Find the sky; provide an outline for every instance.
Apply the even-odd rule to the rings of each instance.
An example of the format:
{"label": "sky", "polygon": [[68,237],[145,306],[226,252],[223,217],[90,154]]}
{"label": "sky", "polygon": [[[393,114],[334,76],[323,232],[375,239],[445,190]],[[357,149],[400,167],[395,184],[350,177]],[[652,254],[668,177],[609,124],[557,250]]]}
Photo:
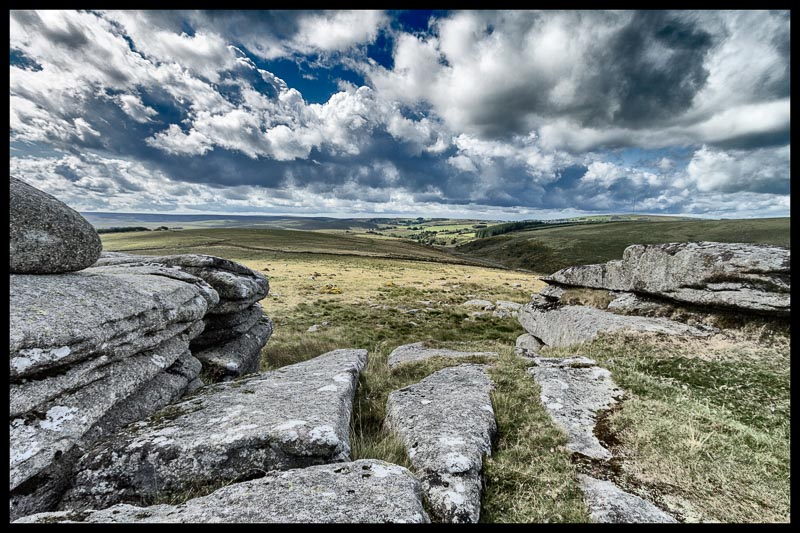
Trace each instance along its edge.
{"label": "sky", "polygon": [[790,16],[788,11],[151,11],[10,11],[10,172],[81,211],[250,214],[355,217],[391,216],[485,218],[511,220],[628,212],[730,218],[790,216]]}

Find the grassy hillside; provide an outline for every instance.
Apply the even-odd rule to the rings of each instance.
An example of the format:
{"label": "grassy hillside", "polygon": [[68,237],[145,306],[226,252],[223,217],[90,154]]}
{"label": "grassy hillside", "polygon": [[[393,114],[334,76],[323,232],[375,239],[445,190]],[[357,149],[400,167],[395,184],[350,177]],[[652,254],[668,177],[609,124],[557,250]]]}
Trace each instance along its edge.
{"label": "grassy hillside", "polygon": [[[290,230],[227,228],[153,232],[137,232],[114,234],[103,234],[102,238],[105,250],[159,254],[180,253],[204,253],[223,256],[231,255],[247,256],[247,250],[251,251],[250,256],[255,256],[265,252],[347,255],[441,262],[446,263],[469,263],[476,264],[480,262],[466,258],[456,257],[444,251],[399,239],[375,239],[349,235]],[[235,249],[224,253],[224,249]]]}
{"label": "grassy hillside", "polygon": [[458,246],[455,250],[457,255],[494,261],[512,268],[519,268],[547,275],[566,266],[595,263],[621,258],[623,251],[628,245],[670,242],[708,241],[764,243],[790,247],[790,218],[768,219],[666,221],[655,220],[549,227],[480,239]]}

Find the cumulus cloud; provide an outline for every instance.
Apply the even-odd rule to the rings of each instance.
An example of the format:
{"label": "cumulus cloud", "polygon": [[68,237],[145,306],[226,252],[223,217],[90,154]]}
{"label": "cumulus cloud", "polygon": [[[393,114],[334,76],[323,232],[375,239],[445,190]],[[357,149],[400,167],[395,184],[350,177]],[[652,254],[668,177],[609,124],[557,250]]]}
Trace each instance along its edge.
{"label": "cumulus cloud", "polygon": [[732,192],[748,191],[753,192],[789,193],[790,175],[790,147],[787,145],[779,148],[749,151],[735,150],[726,151],[718,150],[704,146],[695,152],[687,168],[688,178],[694,182],[699,191]]}
{"label": "cumulus cloud", "polygon": [[[238,12],[86,11],[10,11],[10,134],[12,171],[88,210],[282,210],[299,213],[448,213],[491,213],[516,218],[637,209],[664,213],[751,214],[747,194],[768,213],[789,211],[789,12],[478,11],[452,13],[413,30],[404,30],[391,13],[372,11],[298,11]],[[304,83],[329,84],[327,96],[309,103]],[[389,59],[370,46],[391,51]],[[780,208],[766,207],[768,197]]]}

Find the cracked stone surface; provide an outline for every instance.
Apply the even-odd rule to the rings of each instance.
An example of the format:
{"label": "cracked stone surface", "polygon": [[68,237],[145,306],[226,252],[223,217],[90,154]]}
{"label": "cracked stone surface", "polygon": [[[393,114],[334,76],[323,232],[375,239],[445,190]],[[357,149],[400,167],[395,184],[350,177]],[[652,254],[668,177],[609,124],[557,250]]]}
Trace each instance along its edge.
{"label": "cracked stone surface", "polygon": [[611,482],[594,478],[580,473],[577,477],[584,494],[584,498],[590,511],[591,520],[598,523],[678,523],[674,518],[651,503],[637,496],[624,491]]}
{"label": "cracked stone surface", "polygon": [[541,302],[545,299],[541,298],[523,306],[517,319],[527,332],[539,339],[548,346],[559,347],[592,341],[602,332],[630,331],[701,337],[709,336],[718,330],[707,326],[700,327],[692,326],[660,317],[642,317],[617,314],[587,306],[571,306],[548,302]]}
{"label": "cracked stone surface", "polygon": [[61,390],[57,396],[52,398],[38,394],[36,389],[19,391],[15,405],[24,405],[27,411],[10,419],[10,472],[11,514],[14,518],[54,506],[68,482],[69,471],[87,446],[105,434],[111,433],[120,426],[141,416],[146,416],[182,394],[189,382],[199,370],[199,363],[188,352],[189,335],[185,333],[166,341],[154,349],[108,363],[91,370],[83,383],[73,389]]}
{"label": "cracked stone surface", "polygon": [[546,298],[559,301],[565,291],[564,288],[560,287],[557,285],[548,285],[541,290],[540,290],[538,294]]}
{"label": "cracked stone surface", "polygon": [[163,267],[137,268],[89,268],[80,272],[52,275],[11,275],[9,317],[10,381],[15,384],[23,379],[39,379],[43,373],[61,373],[75,363],[97,357],[121,358],[150,349],[186,330],[205,315],[206,311],[218,301],[218,295],[211,287],[199,278]]}
{"label": "cracked stone surface", "polygon": [[73,485],[60,504],[60,509],[99,509],[118,503],[140,503],[153,495],[179,492],[192,485],[250,478],[268,470],[293,468],[350,460],[349,427],[352,403],[359,374],[366,364],[367,350],[343,349],[326,353],[310,360],[237,380],[203,387],[180,402],[170,405],[146,419],[124,427],[107,440],[98,443],[82,456],[76,467]]}
{"label": "cracked stone surface", "polygon": [[203,320],[205,327],[201,335],[193,340],[191,345],[192,351],[198,351],[234,339],[250,330],[265,316],[260,304],[254,304],[246,309],[239,312],[219,315],[206,315]]}
{"label": "cracked stone surface", "polygon": [[419,342],[410,344],[399,346],[390,353],[388,359],[388,366],[392,368],[400,364],[409,362],[420,361],[435,357],[439,357],[460,358],[478,356],[489,357],[498,357],[498,352],[471,352],[459,351],[442,348],[431,348],[427,347],[425,342]]}
{"label": "cracked stone surface", "polygon": [[71,272],[81,270],[93,264],[101,254],[102,243],[94,227],[80,214],[53,196],[42,191],[10,175],[9,195],[9,272],[17,274],[49,274]]}
{"label": "cracked stone surface", "polygon": [[609,370],[592,365],[593,361],[584,357],[560,358],[543,358],[539,360],[548,366],[530,367],[529,371],[541,388],[540,399],[551,417],[567,433],[568,439],[566,449],[594,459],[607,460],[612,457],[611,452],[600,443],[594,433],[598,413],[607,410],[617,403],[624,392],[615,385]]}
{"label": "cracked stone surface", "polygon": [[200,360],[209,374],[213,375],[215,381],[227,381],[243,375],[258,371],[260,364],[260,358],[261,350],[272,334],[274,329],[272,321],[266,316],[262,316],[260,320],[248,330],[233,339],[193,353]]}
{"label": "cracked stone surface", "polygon": [[418,383],[392,392],[387,400],[386,425],[401,437],[415,472],[421,479],[424,492],[436,519],[442,522],[461,523],[473,523],[479,521],[482,486],[483,455],[491,455],[491,443],[497,429],[490,396],[492,384],[484,365],[464,364],[446,368],[432,374]]}
{"label": "cracked stone surface", "polygon": [[542,280],[561,284],[648,294],[697,305],[736,309],[759,313],[787,316],[790,312],[790,250],[779,246],[741,243],[693,242],[628,246],[623,253],[623,258],[605,263],[569,267],[558,271]]}
{"label": "cracked stone surface", "polygon": [[102,510],[49,512],[26,517],[17,521],[24,523],[78,522],[121,523],[340,523],[428,523],[429,519],[423,507],[420,483],[408,470],[400,466],[377,460],[368,459],[358,461],[271,472],[260,478],[227,486],[208,495],[192,499],[181,505],[159,505],[144,507],[121,504]]}

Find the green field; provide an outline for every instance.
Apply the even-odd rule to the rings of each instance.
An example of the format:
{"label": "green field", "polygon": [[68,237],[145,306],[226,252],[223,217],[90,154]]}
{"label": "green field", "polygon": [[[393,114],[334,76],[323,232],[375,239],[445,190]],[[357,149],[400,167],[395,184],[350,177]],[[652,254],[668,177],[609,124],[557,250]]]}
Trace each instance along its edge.
{"label": "green field", "polygon": [[490,260],[512,268],[518,268],[542,274],[549,274],[567,266],[596,263],[621,258],[623,250],[629,245],[671,242],[708,241],[764,243],[790,247],[790,218],[785,218],[765,219],[713,220],[656,220],[575,225],[521,231],[477,240],[456,247],[455,254],[467,258]]}
{"label": "green field", "polygon": [[[500,432],[491,456],[485,459],[485,485],[481,517],[482,522],[586,522],[589,517],[574,475],[582,468],[565,449],[566,437],[552,422],[539,400],[540,389],[525,370],[529,363],[513,354],[514,340],[524,331],[515,319],[470,315],[473,310],[460,304],[472,298],[526,302],[545,285],[537,274],[465,264],[445,251],[394,238],[369,238],[340,233],[242,229],[202,229],[101,235],[105,250],[146,254],[205,253],[228,258],[265,273],[270,278],[270,293],[260,304],[275,323],[275,331],[262,352],[262,371],[302,361],[336,348],[365,348],[370,360],[360,379],[351,422],[352,458],[376,458],[409,465],[403,446],[382,424],[389,392],[417,381],[450,362],[440,359],[388,369],[387,355],[400,344],[421,341],[457,349],[498,351],[501,356],[489,369],[496,386],[491,396]],[[606,336],[580,348],[580,353],[596,358],[628,392],[628,399],[609,417],[606,437],[624,459],[614,479],[627,490],[648,497],[683,521],[783,522],[789,520],[789,335],[786,326],[744,320],[717,336],[685,343],[661,338]],[[628,222],[554,228],[531,233],[547,235],[547,243],[569,243],[571,233],[580,235],[570,253],[584,262],[602,260],[636,240],[636,225],[668,229],[672,237],[692,231],[706,239],[732,240],[732,236],[762,242],[788,242],[788,218],[774,221],[750,221],[752,225],[700,222],[688,229],[677,222]],[[165,497],[164,502],[174,503],[209,492],[216,487],[202,487],[178,497]],[[310,325],[328,323],[316,333],[306,333]],[[562,348],[551,355],[575,353]]]}

